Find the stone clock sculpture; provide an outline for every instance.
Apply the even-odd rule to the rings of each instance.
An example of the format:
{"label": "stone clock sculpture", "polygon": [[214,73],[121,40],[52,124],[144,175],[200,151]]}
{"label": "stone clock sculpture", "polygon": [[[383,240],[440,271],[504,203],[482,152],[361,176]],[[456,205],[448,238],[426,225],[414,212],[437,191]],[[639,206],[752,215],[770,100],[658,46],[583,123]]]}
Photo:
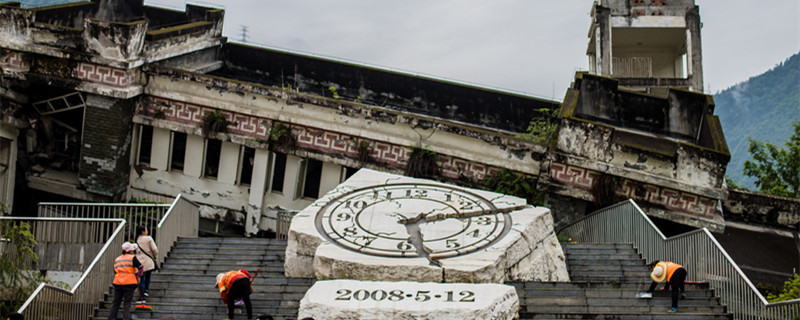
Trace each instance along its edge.
{"label": "stone clock sculpture", "polygon": [[525,199],[479,190],[463,188],[427,180],[411,178],[366,169],[362,169],[335,189],[296,215],[292,221],[287,245],[285,268],[288,277],[313,277],[319,279],[346,279],[384,281],[473,282],[489,282],[500,283],[513,280],[568,281],[564,256],[553,232],[552,219],[548,208],[527,206]]}

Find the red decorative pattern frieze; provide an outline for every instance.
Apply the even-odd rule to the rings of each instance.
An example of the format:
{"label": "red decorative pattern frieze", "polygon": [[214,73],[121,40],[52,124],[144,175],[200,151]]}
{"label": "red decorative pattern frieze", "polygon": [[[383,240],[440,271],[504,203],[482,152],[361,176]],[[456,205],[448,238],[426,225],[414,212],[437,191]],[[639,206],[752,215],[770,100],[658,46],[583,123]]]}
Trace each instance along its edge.
{"label": "red decorative pattern frieze", "polygon": [[550,176],[555,180],[563,184],[575,187],[582,189],[589,190],[593,187],[597,179],[600,175],[600,173],[591,170],[559,163],[553,163],[550,168]]}
{"label": "red decorative pattern frieze", "polygon": [[[352,135],[311,127],[289,124],[293,134],[296,138],[296,145],[301,148],[320,151],[324,153],[345,155],[350,158],[357,158],[359,154],[359,145],[362,141],[366,142],[370,151],[370,157],[371,161],[398,168],[404,168],[411,152],[409,147],[380,141],[368,140]],[[268,140],[269,131],[276,120],[252,115],[231,112],[159,97],[149,96],[150,103],[136,111],[142,115],[190,125],[200,126],[205,115],[217,111],[231,123],[227,129],[228,133],[243,135],[263,140]],[[463,176],[478,180],[482,179],[486,174],[496,174],[500,169],[464,159],[439,154],[439,163],[443,176],[456,179]]]}
{"label": "red decorative pattern frieze", "polygon": [[487,175],[496,175],[499,170],[497,167],[490,167],[480,163],[470,162],[460,158],[445,156],[440,156],[439,166],[440,166],[442,175],[450,178],[469,177],[476,180],[480,180]]}
{"label": "red decorative pattern frieze", "polygon": [[[677,190],[649,184],[644,184],[623,178],[615,191],[617,195],[665,207],[670,210],[688,213],[701,216],[712,216],[717,215],[716,204],[717,200]],[[560,163],[552,163],[550,170],[551,179],[562,184],[585,190],[591,190],[602,173],[591,170]]]}
{"label": "red decorative pattern frieze", "polygon": [[4,71],[9,72],[25,72],[29,71],[30,67],[23,59],[25,53],[15,51],[5,50],[3,55],[0,55],[0,67],[2,67]]}
{"label": "red decorative pattern frieze", "polygon": [[126,70],[82,62],[78,64],[77,71],[77,77],[82,80],[117,87],[126,87],[135,84],[136,80],[136,74],[135,70]]}

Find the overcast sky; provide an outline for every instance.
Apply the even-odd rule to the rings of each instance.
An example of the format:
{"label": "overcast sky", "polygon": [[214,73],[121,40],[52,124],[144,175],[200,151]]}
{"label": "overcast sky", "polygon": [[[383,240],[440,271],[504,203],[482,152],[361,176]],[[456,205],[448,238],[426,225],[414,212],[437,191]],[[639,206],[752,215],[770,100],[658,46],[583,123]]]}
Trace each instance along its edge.
{"label": "overcast sky", "polygon": [[[243,26],[247,28],[247,43],[312,54],[502,89],[560,101],[573,78],[575,70],[587,70],[586,46],[592,0],[415,0],[393,1],[367,0],[300,0],[284,1],[262,0],[214,0],[210,1],[188,1],[194,4],[222,7],[226,10],[224,34],[233,42],[241,42]],[[798,0],[695,0],[701,10],[704,73],[707,93],[714,93],[766,71],[800,50],[800,9]],[[147,4],[184,10],[186,0],[148,0]]]}

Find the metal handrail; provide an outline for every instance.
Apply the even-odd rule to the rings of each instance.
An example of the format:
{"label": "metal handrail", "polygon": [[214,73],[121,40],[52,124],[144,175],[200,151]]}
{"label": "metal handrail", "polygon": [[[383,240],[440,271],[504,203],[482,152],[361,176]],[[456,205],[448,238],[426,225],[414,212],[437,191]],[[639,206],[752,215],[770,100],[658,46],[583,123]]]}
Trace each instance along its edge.
{"label": "metal handrail", "polygon": [[[28,319],[86,319],[99,303],[99,298],[108,287],[114,272],[109,272],[112,268],[117,252],[108,248],[120,248],[124,240],[123,236],[126,225],[125,219],[111,219],[85,218],[81,219],[69,218],[42,218],[0,217],[4,220],[29,221],[51,221],[69,223],[101,224],[97,228],[102,232],[105,228],[104,223],[112,226],[116,224],[111,235],[104,242],[103,246],[71,290],[66,290],[44,283],[40,283],[33,293],[20,308],[18,312],[25,314]],[[61,235],[63,240],[69,236],[78,237],[82,235],[77,234],[73,235]]]}
{"label": "metal handrail", "polygon": [[[84,272],[74,287],[68,291],[42,283],[34,292],[18,311],[31,319],[58,319],[81,320],[90,317],[94,309],[98,306],[103,294],[108,290],[113,278],[113,261],[119,253],[112,248],[120,248],[127,237],[126,233],[133,235],[132,228],[128,227],[134,219],[127,215],[128,220],[120,218],[113,219],[63,218],[25,218],[29,219],[43,219],[69,221],[94,220],[110,220],[122,222],[100,251],[94,260]],[[176,241],[181,237],[197,237],[199,225],[199,206],[178,194],[172,204],[158,204],[154,205],[140,204],[106,204],[90,203],[84,204],[90,207],[167,207],[166,212],[158,211],[160,219],[152,232],[154,240],[159,250],[157,260],[162,263]],[[72,207],[78,208],[81,203],[42,203],[40,209],[51,205],[50,209]],[[92,212],[91,210],[72,212]],[[105,215],[109,211],[99,211]],[[122,212],[113,210],[109,212]]]}
{"label": "metal handrail", "polygon": [[589,243],[629,243],[634,245],[648,262],[656,260],[667,260],[679,262],[687,269],[689,280],[702,281],[707,282],[737,319],[792,319],[800,314],[800,299],[771,303],[766,300],[709,231],[704,228],[667,238],[655,225],[634,201],[629,199],[595,212],[575,222],[560,229],[558,233],[571,238],[575,241]]}
{"label": "metal handrail", "polygon": [[[160,249],[156,258],[159,263],[163,263],[170,250],[179,237],[197,237],[199,230],[199,205],[183,197],[180,193],[170,206],[170,208],[164,215],[156,227],[157,235],[155,238],[156,246]],[[195,219],[181,219],[193,215]]]}
{"label": "metal handrail", "polygon": [[[51,202],[42,202],[38,204],[38,210],[37,215],[40,217],[58,217],[81,218],[123,218],[127,220],[128,224],[125,236],[127,240],[135,237],[135,229],[137,226],[144,225],[151,227],[162,220],[166,212],[171,208],[171,204],[143,204],[121,203],[73,203]],[[151,236],[156,237],[156,230],[150,230]]]}

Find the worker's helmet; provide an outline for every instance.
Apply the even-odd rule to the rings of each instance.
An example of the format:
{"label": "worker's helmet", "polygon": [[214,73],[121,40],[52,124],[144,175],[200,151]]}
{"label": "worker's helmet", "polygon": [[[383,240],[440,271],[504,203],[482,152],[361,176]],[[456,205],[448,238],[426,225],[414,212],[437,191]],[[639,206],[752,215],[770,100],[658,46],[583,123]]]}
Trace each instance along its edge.
{"label": "worker's helmet", "polygon": [[224,273],[219,273],[216,277],[216,284],[214,285],[218,285],[222,280],[224,276]]}
{"label": "worker's helmet", "polygon": [[650,276],[652,280],[659,283],[664,282],[666,275],[665,265],[660,263],[654,267],[652,271]]}

